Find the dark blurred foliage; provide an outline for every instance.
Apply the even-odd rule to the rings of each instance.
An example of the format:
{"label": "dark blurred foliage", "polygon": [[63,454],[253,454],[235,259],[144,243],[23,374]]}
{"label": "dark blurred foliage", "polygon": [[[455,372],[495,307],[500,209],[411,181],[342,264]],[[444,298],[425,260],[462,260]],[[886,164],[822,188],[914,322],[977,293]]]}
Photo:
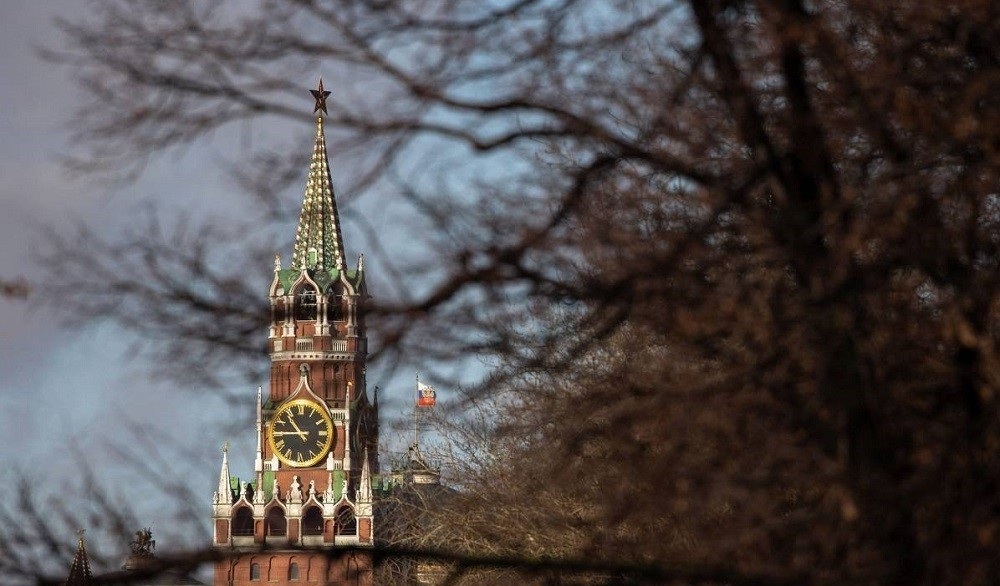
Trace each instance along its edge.
{"label": "dark blurred foliage", "polygon": [[[539,559],[593,560],[659,568],[660,573],[572,572],[573,564],[525,576],[545,581],[657,581],[683,583],[992,584],[1000,575],[1000,482],[997,339],[1000,147],[1000,16],[993,2],[732,1],[436,0],[405,2],[266,1],[251,9],[226,2],[99,1],[87,23],[62,23],[68,44],[50,55],[72,66],[89,101],[78,115],[79,168],[126,177],[165,152],[197,144],[221,129],[282,119],[309,120],[297,97],[320,71],[333,91],[328,121],[341,202],[357,202],[391,192],[412,208],[410,230],[423,256],[375,249],[371,273],[385,275],[370,320],[384,353],[412,361],[481,356],[496,368],[468,397],[449,425],[481,422],[454,452],[460,496],[423,543],[475,555],[521,556],[524,565],[480,572],[463,566],[459,579],[504,582]],[[207,229],[150,239],[142,229],[106,245],[136,252],[113,264],[104,254],[81,254],[61,265],[76,241],[63,239],[52,256],[53,275],[73,274],[57,303],[75,317],[113,319],[141,334],[154,327],[180,373],[210,352],[219,360],[248,357],[245,340],[262,327],[261,255],[235,254],[221,264],[201,260],[219,236]],[[281,210],[282,189],[304,165],[301,153],[247,152],[239,176],[263,209]],[[189,319],[213,314],[219,330],[188,331]]]}

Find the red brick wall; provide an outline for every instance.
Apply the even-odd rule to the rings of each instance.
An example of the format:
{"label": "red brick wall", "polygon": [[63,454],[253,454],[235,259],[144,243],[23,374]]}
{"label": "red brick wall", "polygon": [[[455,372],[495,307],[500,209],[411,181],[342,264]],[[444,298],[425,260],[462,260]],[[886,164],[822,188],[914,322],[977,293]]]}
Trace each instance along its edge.
{"label": "red brick wall", "polygon": [[[371,556],[363,552],[340,553],[331,549],[329,557],[325,553],[304,551],[286,552],[258,552],[238,555],[218,561],[215,567],[215,586],[303,586],[318,585],[324,583],[332,585],[372,586],[372,569]],[[261,571],[259,580],[250,580],[251,564],[258,563]],[[289,568],[292,563],[298,564],[298,580],[289,580]]]}
{"label": "red brick wall", "polygon": [[228,542],[229,534],[229,521],[226,519],[217,519],[215,528],[216,536],[216,544],[223,544]]}

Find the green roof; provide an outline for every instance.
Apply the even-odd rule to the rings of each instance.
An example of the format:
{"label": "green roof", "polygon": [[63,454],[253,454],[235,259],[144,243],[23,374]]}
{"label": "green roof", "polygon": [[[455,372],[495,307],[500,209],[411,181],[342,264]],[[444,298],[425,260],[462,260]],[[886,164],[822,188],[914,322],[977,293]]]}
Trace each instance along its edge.
{"label": "green roof", "polygon": [[[319,286],[322,290],[326,290],[329,285],[339,280],[340,275],[340,271],[334,267],[329,269],[309,269],[308,274]],[[282,287],[287,293],[298,279],[300,274],[300,270],[294,268],[277,270],[277,276]],[[360,276],[359,271],[352,269],[345,270],[347,279],[356,289],[360,283]]]}
{"label": "green roof", "polygon": [[345,260],[339,218],[329,166],[326,148],[322,115],[317,120],[315,143],[305,189],[303,204],[296,233],[292,263],[293,269],[312,268],[320,270],[342,266]]}

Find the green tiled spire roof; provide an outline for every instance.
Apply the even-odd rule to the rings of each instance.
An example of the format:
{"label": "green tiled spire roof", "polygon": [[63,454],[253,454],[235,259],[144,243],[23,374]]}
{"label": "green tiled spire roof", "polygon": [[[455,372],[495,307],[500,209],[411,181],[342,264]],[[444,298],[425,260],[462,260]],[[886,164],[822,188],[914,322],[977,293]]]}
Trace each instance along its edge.
{"label": "green tiled spire roof", "polygon": [[323,118],[321,114],[317,119],[317,128],[315,142],[307,181],[302,209],[296,233],[292,262],[292,268],[298,271],[304,269],[343,269],[344,252],[339,219],[329,167],[324,132]]}

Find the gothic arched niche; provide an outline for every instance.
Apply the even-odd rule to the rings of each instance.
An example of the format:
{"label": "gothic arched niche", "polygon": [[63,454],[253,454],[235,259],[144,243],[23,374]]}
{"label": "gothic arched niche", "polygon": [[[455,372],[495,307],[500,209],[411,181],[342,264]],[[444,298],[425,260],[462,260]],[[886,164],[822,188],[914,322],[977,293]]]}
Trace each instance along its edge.
{"label": "gothic arched niche", "polygon": [[315,320],[317,315],[317,293],[315,287],[308,283],[304,283],[297,288],[295,296],[295,320]]}
{"label": "gothic arched niche", "polygon": [[285,303],[284,299],[277,299],[274,304],[273,311],[274,316],[273,321],[276,326],[280,326],[285,322],[286,316],[286,312]]}
{"label": "gothic arched niche", "polygon": [[326,291],[326,304],[327,322],[344,321],[346,313],[343,285],[339,282],[333,282]]}
{"label": "gothic arched niche", "polygon": [[237,508],[233,516],[232,523],[232,536],[252,536],[254,532],[254,521],[251,509],[245,505]]}
{"label": "gothic arched niche", "polygon": [[284,510],[276,505],[267,511],[265,518],[265,536],[283,536],[287,534],[287,522]]}
{"label": "gothic arched niche", "polygon": [[303,535],[322,535],[323,531],[323,518],[321,508],[314,506],[310,506],[305,511],[302,518],[302,531]]}
{"label": "gothic arched niche", "polygon": [[353,509],[348,506],[344,506],[336,511],[336,533],[339,535],[357,535],[357,524]]}

